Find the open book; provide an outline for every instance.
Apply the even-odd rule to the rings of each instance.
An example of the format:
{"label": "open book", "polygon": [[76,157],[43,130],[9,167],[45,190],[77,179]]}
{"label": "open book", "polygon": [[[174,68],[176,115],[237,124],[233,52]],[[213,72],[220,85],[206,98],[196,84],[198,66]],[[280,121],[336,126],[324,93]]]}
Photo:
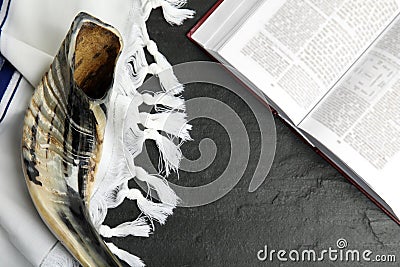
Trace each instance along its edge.
{"label": "open book", "polygon": [[270,106],[311,144],[339,168],[365,193],[399,223],[400,211],[400,18],[400,0],[284,0],[280,1],[264,0],[227,0],[219,2],[195,28],[189,33],[189,37],[222,63],[232,66],[235,70],[235,74],[252,90],[258,94],[264,94]]}

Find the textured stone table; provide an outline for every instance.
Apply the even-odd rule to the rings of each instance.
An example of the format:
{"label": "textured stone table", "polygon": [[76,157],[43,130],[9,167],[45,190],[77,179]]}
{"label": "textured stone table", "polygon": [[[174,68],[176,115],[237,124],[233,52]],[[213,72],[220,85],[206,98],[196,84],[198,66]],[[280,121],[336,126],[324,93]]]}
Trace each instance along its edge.
{"label": "textured stone table", "polygon": [[[264,184],[254,193],[246,192],[257,160],[253,154],[244,176],[233,190],[223,198],[208,205],[196,208],[178,208],[164,226],[156,225],[156,231],[149,239],[129,238],[123,241],[115,239],[115,243],[133,252],[144,260],[148,266],[346,266],[344,262],[325,261],[317,263],[308,263],[278,262],[276,256],[273,262],[262,262],[257,259],[257,252],[266,245],[271,249],[299,250],[312,249],[319,251],[330,247],[335,248],[338,239],[343,238],[348,241],[348,249],[371,250],[374,254],[396,254],[397,263],[375,264],[362,262],[349,264],[347,266],[400,266],[400,227],[394,222],[353,186],[339,173],[302,141],[285,125],[276,118],[277,142],[276,154],[272,168]],[[156,10],[152,13],[148,25],[151,38],[157,42],[160,50],[172,64],[201,60],[211,60],[205,53],[187,39],[186,34],[189,30],[216,1],[191,0],[187,6],[197,11],[195,18],[186,22],[181,27],[171,27],[163,20],[161,10]],[[220,174],[229,158],[229,148],[226,144],[226,134],[222,128],[206,120],[194,120],[192,134],[194,141],[184,145],[181,150],[189,158],[199,157],[198,144],[203,137],[210,137],[218,146],[217,158],[210,167],[199,173],[181,173],[179,181],[173,178],[175,183],[194,186],[207,183]],[[256,122],[248,107],[236,96],[223,89],[207,84],[194,84],[187,87],[183,97],[187,99],[202,96],[209,96],[234,106],[236,112],[245,122],[252,150],[260,146],[260,140]],[[132,204],[126,203],[121,207],[110,212],[109,223],[113,225],[124,218],[128,219],[135,210]]]}

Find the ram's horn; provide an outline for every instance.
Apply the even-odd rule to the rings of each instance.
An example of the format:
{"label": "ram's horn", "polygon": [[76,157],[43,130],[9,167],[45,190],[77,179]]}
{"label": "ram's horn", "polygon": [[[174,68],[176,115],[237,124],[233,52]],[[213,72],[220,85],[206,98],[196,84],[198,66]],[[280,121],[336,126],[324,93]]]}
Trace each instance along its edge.
{"label": "ram's horn", "polygon": [[90,221],[88,209],[89,201],[102,151],[102,146],[106,120],[107,103],[109,98],[109,91],[112,87],[116,62],[122,48],[122,38],[114,28],[85,13],[80,13],[75,19],[63,43],[50,68],[36,89],[26,113],[23,130],[22,151],[23,167],[28,188],[34,203],[42,218],[57,237],[83,266],[122,266],[103,241]]}

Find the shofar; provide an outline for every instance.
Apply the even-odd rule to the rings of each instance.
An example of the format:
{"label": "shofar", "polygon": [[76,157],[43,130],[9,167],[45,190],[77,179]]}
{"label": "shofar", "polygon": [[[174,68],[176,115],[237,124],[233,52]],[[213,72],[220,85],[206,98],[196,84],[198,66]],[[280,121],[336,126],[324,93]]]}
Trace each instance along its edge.
{"label": "shofar", "polygon": [[35,91],[26,114],[23,131],[22,148],[23,167],[28,188],[34,203],[42,218],[57,237],[83,266],[121,266],[121,264],[110,251],[93,226],[89,217],[88,204],[96,177],[97,167],[101,157],[103,138],[106,122],[107,106],[110,88],[112,87],[116,62],[122,48],[122,39],[117,31],[112,27],[85,13],[80,13],[75,19],[61,47],[50,68]]}

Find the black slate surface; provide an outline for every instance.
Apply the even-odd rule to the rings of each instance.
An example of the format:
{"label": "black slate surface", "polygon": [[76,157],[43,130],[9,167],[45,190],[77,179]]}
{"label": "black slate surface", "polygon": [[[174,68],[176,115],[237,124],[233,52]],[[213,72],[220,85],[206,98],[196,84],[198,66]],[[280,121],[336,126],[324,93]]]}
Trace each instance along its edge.
{"label": "black slate surface", "polygon": [[[277,142],[276,154],[272,168],[264,184],[254,193],[247,192],[249,182],[257,162],[255,152],[260,145],[260,139],[256,122],[249,108],[235,95],[221,88],[207,84],[195,84],[187,87],[183,97],[189,99],[201,96],[208,96],[223,101],[232,106],[245,123],[249,134],[252,154],[244,176],[238,184],[228,195],[217,201],[205,206],[194,208],[178,208],[164,226],[156,224],[155,233],[149,238],[139,238],[113,239],[115,243],[141,257],[148,266],[400,266],[400,227],[394,222],[353,186],[347,180],[293,133],[286,125],[276,118]],[[148,22],[150,37],[156,41],[160,50],[173,65],[185,62],[211,59],[185,36],[191,28],[216,1],[191,1],[186,6],[197,11],[194,19],[187,21],[181,27],[172,27],[164,21],[161,10],[154,10]],[[336,241],[341,238],[347,239],[348,249],[371,250],[374,254],[394,254],[398,258],[396,263],[378,263],[329,261],[315,262],[278,262],[276,256],[272,262],[257,260],[257,252],[266,245],[271,249],[299,250],[312,249],[319,251],[330,248],[336,249]],[[219,148],[217,158],[209,168],[199,173],[181,173],[180,179],[172,178],[178,184],[193,186],[208,183],[222,172],[229,156],[229,142],[227,145],[224,129],[210,121],[200,119],[192,122],[193,126],[192,135],[194,141],[183,145],[182,150],[186,157],[194,159],[200,156],[198,148],[199,141],[205,137],[212,138]],[[107,221],[111,226],[125,219],[132,219],[137,210],[132,203],[127,202],[117,209],[111,211]]]}

